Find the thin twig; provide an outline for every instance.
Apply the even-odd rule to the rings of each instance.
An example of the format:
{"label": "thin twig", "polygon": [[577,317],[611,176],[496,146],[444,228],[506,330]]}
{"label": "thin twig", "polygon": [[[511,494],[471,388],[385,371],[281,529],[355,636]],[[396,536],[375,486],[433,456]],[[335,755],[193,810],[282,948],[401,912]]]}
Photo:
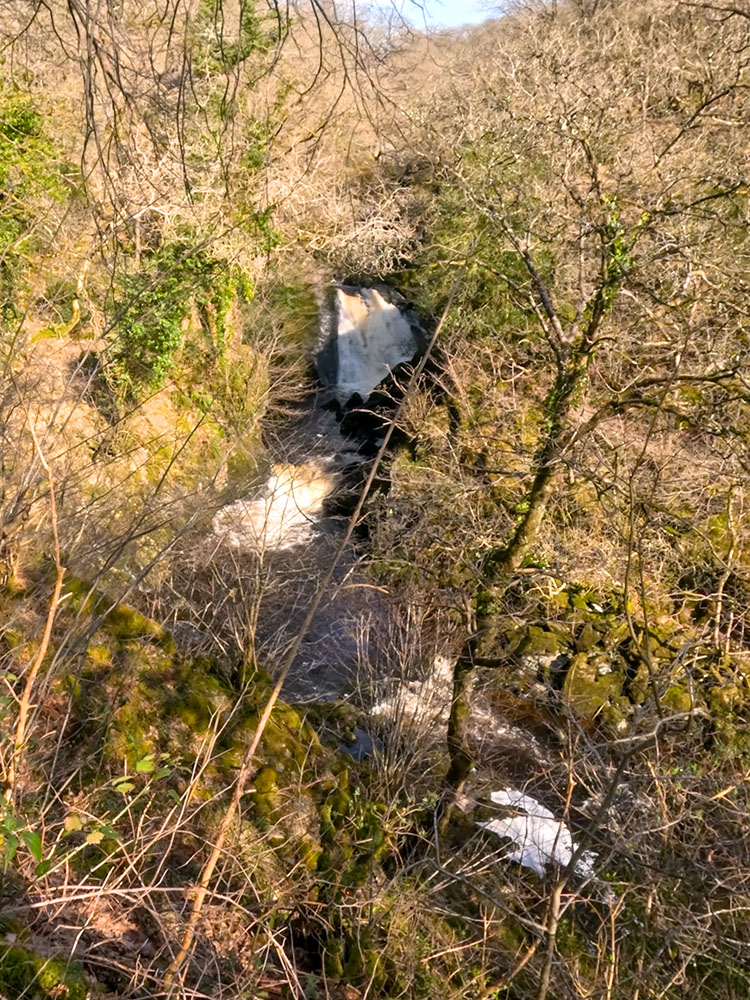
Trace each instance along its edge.
{"label": "thin twig", "polygon": [[29,428],[39,460],[47,475],[50,501],[50,515],[53,538],[53,551],[56,569],[55,583],[40,644],[29,671],[19,703],[19,711],[12,753],[5,777],[4,801],[10,802],[14,793],[21,757],[25,743],[33,690],[40,669],[48,650],[53,626],[60,599],[66,569],[62,564],[58,530],[56,498],[53,472],[43,453],[31,421],[29,421]]}

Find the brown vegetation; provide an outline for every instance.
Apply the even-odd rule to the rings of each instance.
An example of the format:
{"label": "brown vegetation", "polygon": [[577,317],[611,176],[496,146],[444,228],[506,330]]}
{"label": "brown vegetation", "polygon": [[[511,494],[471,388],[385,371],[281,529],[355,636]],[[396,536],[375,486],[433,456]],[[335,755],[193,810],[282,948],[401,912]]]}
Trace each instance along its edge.
{"label": "brown vegetation", "polygon": [[[750,342],[747,321],[750,18],[739,6],[677,0],[526,2],[474,31],[429,35],[325,3],[282,9],[235,0],[94,2],[7,3],[0,70],[0,762],[0,995],[20,997],[153,996],[395,998],[743,998],[750,991],[748,818]],[[313,386],[309,365],[323,285],[346,277],[394,284],[413,302],[433,339],[403,386],[375,460],[360,470],[348,515],[313,556],[232,547],[212,527],[217,513],[257,492],[271,469],[319,469],[288,437]],[[357,619],[356,679],[338,701],[288,705],[285,686],[323,609],[334,617],[349,592]],[[490,793],[511,785],[531,794],[572,830],[573,857],[538,878],[480,825],[499,814]],[[594,875],[577,865],[592,850]]]}

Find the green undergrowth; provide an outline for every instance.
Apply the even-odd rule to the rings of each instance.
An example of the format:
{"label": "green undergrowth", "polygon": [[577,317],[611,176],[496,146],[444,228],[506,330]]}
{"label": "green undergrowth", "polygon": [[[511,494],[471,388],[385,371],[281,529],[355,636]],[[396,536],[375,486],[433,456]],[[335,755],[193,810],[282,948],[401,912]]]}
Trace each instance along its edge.
{"label": "green undergrowth", "polygon": [[[149,829],[189,796],[202,807],[189,829],[175,829],[166,867],[177,886],[200,877],[200,854],[196,855],[193,838],[209,843],[222,818],[230,789],[271,689],[270,679],[259,669],[252,670],[242,691],[234,689],[224,664],[216,660],[183,656],[166,630],[134,608],[113,603],[79,579],[68,582],[53,642],[77,623],[80,651],[68,658],[53,687],[52,701],[64,697],[69,703],[63,777],[76,794],[65,794],[63,813],[46,816],[47,836],[38,845],[43,864],[36,877],[46,881],[64,863],[70,876],[94,884],[117,876],[134,848],[132,829],[140,824]],[[408,803],[377,801],[368,792],[368,763],[357,765],[330,743],[323,745],[309,715],[280,701],[272,713],[259,748],[241,819],[233,824],[232,849],[236,861],[221,876],[227,888],[242,885],[240,872],[252,872],[254,890],[272,907],[293,906],[295,933],[305,937],[312,970],[349,983],[371,983],[376,996],[404,989],[414,996],[430,996],[436,973],[421,962],[441,941],[453,946],[457,932],[436,912],[419,913],[420,935],[415,947],[409,918],[389,896],[371,906],[365,926],[360,915],[375,886],[381,885],[414,821]],[[4,600],[3,611],[27,610],[31,590],[23,588]],[[17,815],[34,826],[35,796],[31,793],[17,806]],[[159,851],[142,859],[141,876],[146,879],[162,857]],[[28,881],[28,852],[21,848],[12,863]],[[41,747],[31,747],[31,759],[41,765]],[[55,825],[61,831],[54,847],[47,839]],[[201,766],[200,781],[191,783],[196,766]]]}
{"label": "green undergrowth", "polygon": [[33,223],[42,219],[50,220],[75,190],[79,182],[79,171],[69,164],[53,138],[51,113],[44,109],[28,94],[0,79],[0,245],[3,249],[0,261],[0,330],[11,331],[23,316],[29,292],[30,260],[45,251],[43,228]]}
{"label": "green undergrowth", "polygon": [[134,396],[144,389],[158,388],[171,371],[176,354],[190,331],[194,346],[199,346],[205,370],[224,360],[227,345],[232,335],[230,309],[236,297],[246,300],[253,294],[248,280],[237,268],[214,256],[201,245],[199,233],[190,233],[182,239],[165,243],[144,254],[136,268],[119,270],[111,312],[116,339],[115,360],[117,381]]}
{"label": "green undergrowth", "polygon": [[80,964],[61,955],[43,956],[27,946],[15,943],[15,935],[8,934],[5,943],[0,936],[0,995],[10,1000],[86,1000],[89,995],[88,987]]}
{"label": "green undergrowth", "polygon": [[[194,827],[177,835],[177,855],[197,833],[209,842],[227,804],[224,794],[236,776],[272,686],[269,678],[256,667],[241,691],[233,687],[225,665],[215,659],[184,656],[164,628],[134,608],[114,603],[80,579],[67,580],[52,640],[56,649],[64,638],[74,651],[63,657],[52,682],[50,700],[41,712],[54,712],[61,698],[69,705],[61,738],[65,751],[60,780],[77,791],[58,816],[45,815],[47,838],[37,837],[36,798],[32,791],[14,807],[12,830],[17,844],[20,837],[38,861],[36,878],[50,878],[63,862],[79,877],[96,881],[121,868],[134,823],[147,823],[175,808],[189,788],[192,802],[206,802]],[[326,905],[339,904],[348,894],[359,892],[392,852],[398,821],[384,803],[370,802],[343,756],[322,744],[312,724],[294,708],[279,701],[271,715],[258,750],[243,819],[236,832],[240,860],[259,871],[272,892],[274,866],[267,852],[271,849],[282,864],[298,871],[296,881]],[[19,655],[36,639],[36,627],[29,632],[30,608],[38,597],[44,576],[2,596],[2,617],[26,626],[26,634],[15,625],[3,633],[8,656]],[[42,745],[29,744],[29,768],[48,766]],[[26,850],[17,850],[10,862],[28,875]],[[181,878],[198,876],[197,859],[181,865]],[[47,840],[56,824],[61,831],[55,847]],[[200,766],[198,783],[189,777]]]}
{"label": "green undergrowth", "polygon": [[[353,762],[337,749],[361,719],[344,705],[305,710],[279,702],[265,730],[241,812],[231,831],[232,858],[221,874],[222,891],[243,891],[244,880],[251,876],[254,894],[281,924],[288,921],[311,973],[370,990],[372,997],[433,997],[446,980],[457,995],[489,989],[488,969],[510,969],[518,952],[531,944],[513,922],[513,903],[506,918],[494,917],[490,961],[481,948],[465,947],[486,915],[484,897],[449,879],[436,886],[429,854],[419,848],[424,816],[404,794],[379,799],[373,762]],[[45,815],[47,833],[36,842],[33,790],[18,804],[17,853],[10,863],[22,886],[53,878],[63,861],[70,876],[96,885],[123,872],[134,849],[133,829],[152,829],[188,800],[200,807],[189,829],[175,828],[166,857],[156,848],[141,860],[144,880],[165,862],[170,885],[194,884],[200,876],[202,852],[221,822],[230,789],[271,689],[270,678],[250,664],[242,690],[219,659],[184,656],[166,630],[136,609],[113,602],[81,580],[70,579],[52,639],[56,649],[65,635],[72,651],[62,659],[44,715],[66,698],[65,781],[62,812]],[[649,694],[636,695],[630,634],[623,630],[618,596],[571,587],[548,608],[550,617],[498,633],[495,654],[519,674],[504,672],[505,686],[525,684],[521,664],[533,663],[534,678],[561,692],[576,716],[617,724],[607,713],[621,707],[624,715]],[[41,573],[33,580],[18,581],[2,593],[4,668],[32,647],[39,628],[30,628],[32,600],[37,602],[49,577]],[[596,978],[585,948],[585,914],[561,925],[557,951],[577,963],[583,980]],[[663,629],[649,633],[650,655],[662,671],[680,649],[680,634]],[[477,827],[472,819],[446,846],[450,856],[472,862]],[[719,779],[705,771],[710,757],[703,752],[680,780],[697,792]],[[499,865],[491,880],[491,893],[507,894],[507,869]],[[617,669],[600,675],[595,667],[605,656],[622,658],[623,681]],[[14,954],[12,967],[36,975],[34,961]],[[535,978],[532,968],[516,982],[519,998]],[[30,745],[31,766],[43,765],[44,747]],[[704,823],[727,822],[721,811],[707,811]],[[415,864],[403,865],[415,847]],[[49,830],[60,830],[56,844]]]}

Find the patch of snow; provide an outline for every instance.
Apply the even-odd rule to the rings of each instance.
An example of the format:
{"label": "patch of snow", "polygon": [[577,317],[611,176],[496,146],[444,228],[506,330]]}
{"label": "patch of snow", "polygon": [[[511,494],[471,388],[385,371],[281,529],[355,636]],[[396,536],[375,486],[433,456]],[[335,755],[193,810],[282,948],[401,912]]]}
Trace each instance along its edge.
{"label": "patch of snow", "polygon": [[274,466],[260,496],[251,500],[239,500],[219,510],[214,517],[212,525],[215,534],[224,537],[232,547],[260,552],[267,550],[285,550],[309,541],[322,511],[324,502],[337,485],[337,474],[325,470],[323,462],[316,460],[299,465],[281,464]]}
{"label": "patch of snow", "polygon": [[[478,823],[481,828],[513,842],[515,850],[508,855],[509,859],[535,871],[539,877],[544,877],[546,866],[553,862],[563,867],[569,864],[576,848],[570,829],[565,822],[556,819],[552,812],[532,797],[514,789],[507,788],[491,793],[491,800],[497,805],[509,807],[517,811],[519,815]],[[593,852],[583,852],[576,862],[575,870],[578,875],[591,878],[594,873],[593,866],[596,856]]]}

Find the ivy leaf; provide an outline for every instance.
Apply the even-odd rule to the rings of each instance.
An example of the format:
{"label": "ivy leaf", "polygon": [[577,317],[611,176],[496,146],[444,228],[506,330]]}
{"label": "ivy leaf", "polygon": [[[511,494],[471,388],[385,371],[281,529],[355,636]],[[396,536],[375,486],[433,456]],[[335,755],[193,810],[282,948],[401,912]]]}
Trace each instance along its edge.
{"label": "ivy leaf", "polygon": [[78,831],[82,829],[83,824],[79,816],[71,813],[64,818],[64,829],[68,832]]}
{"label": "ivy leaf", "polygon": [[36,862],[41,863],[43,851],[41,836],[35,831],[22,831],[21,838]]}
{"label": "ivy leaf", "polygon": [[149,755],[136,762],[135,768],[138,773],[149,773],[154,770],[155,764],[152,756]]}
{"label": "ivy leaf", "polygon": [[19,839],[13,834],[7,833],[3,836],[5,855],[7,860],[12,861],[16,854],[19,843]]}
{"label": "ivy leaf", "polygon": [[104,838],[104,833],[98,830],[94,830],[88,834],[86,839],[87,843],[94,845],[100,845]]}

